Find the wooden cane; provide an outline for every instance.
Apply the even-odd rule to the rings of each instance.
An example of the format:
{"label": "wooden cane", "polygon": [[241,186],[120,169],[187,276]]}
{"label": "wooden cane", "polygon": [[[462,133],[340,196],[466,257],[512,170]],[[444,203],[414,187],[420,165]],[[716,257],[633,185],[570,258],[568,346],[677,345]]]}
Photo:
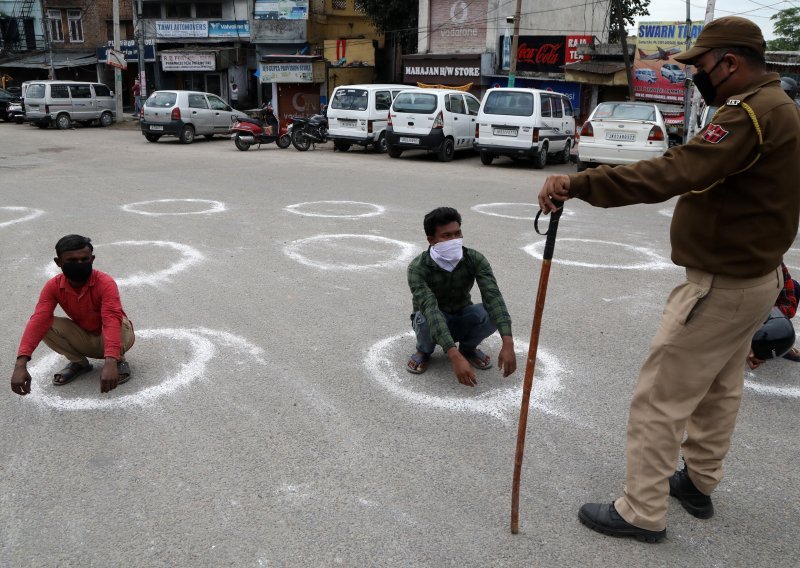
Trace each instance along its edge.
{"label": "wooden cane", "polygon": [[[519,498],[521,471],[526,434],[530,395],[532,389],[541,324],[556,236],[559,220],[563,210],[562,204],[555,202],[559,207],[551,216],[547,232],[542,264],[537,294],[524,380],[517,439],[512,488],[512,499],[511,532],[517,535],[519,528]],[[536,214],[534,226],[537,233],[542,234],[538,228],[538,221],[542,211]]]}

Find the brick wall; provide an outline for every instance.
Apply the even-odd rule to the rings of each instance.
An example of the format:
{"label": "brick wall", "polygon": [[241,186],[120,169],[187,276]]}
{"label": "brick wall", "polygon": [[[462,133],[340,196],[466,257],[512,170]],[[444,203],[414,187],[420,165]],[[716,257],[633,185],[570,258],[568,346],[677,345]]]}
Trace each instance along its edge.
{"label": "brick wall", "polygon": [[[62,27],[64,39],[64,43],[54,43],[54,47],[59,49],[92,50],[101,45],[106,45],[107,41],[113,40],[113,35],[109,36],[109,22],[113,20],[113,0],[44,0],[45,16],[48,9],[61,9]],[[131,0],[119,0],[119,8],[121,26],[123,31],[120,38],[125,39],[132,33],[131,23],[133,16]],[[70,42],[70,32],[67,14],[68,10],[81,10],[81,21],[83,29],[83,42]]]}

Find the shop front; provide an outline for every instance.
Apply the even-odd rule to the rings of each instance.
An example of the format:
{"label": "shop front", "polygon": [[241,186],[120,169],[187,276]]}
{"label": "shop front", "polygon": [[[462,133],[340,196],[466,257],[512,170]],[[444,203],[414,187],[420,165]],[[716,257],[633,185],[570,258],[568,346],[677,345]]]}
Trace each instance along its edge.
{"label": "shop front", "polygon": [[325,62],[320,56],[265,56],[260,63],[258,73],[265,99],[272,102],[275,114],[282,123],[292,116],[310,116],[319,113],[321,103],[325,102]]}

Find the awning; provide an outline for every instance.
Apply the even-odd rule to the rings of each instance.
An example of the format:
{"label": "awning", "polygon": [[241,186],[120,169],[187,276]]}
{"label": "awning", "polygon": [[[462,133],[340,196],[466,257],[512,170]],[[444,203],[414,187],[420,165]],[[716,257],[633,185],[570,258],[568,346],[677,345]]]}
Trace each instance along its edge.
{"label": "awning", "polygon": [[[76,51],[72,52],[53,52],[52,57],[52,67],[56,69],[89,66],[95,65],[98,61],[96,52],[86,51]],[[0,60],[0,68],[6,67],[11,68],[34,68],[49,69],[51,65],[51,55],[47,52],[38,52],[36,53]]]}
{"label": "awning", "polygon": [[612,75],[625,69],[625,63],[613,61],[581,61],[564,66],[566,71],[575,71],[587,73],[591,73],[605,75]]}

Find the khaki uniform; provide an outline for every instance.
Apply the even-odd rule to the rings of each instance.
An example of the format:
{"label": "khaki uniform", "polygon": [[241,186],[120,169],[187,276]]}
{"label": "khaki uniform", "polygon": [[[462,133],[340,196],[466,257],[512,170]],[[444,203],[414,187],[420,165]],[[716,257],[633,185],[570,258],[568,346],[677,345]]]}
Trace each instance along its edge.
{"label": "khaki uniform", "polygon": [[783,284],[779,263],[797,235],[800,212],[800,111],[780,88],[779,76],[771,72],[755,83],[749,91],[729,99],[705,129],[687,144],[670,150],[661,158],[617,168],[601,167],[570,177],[570,195],[605,208],[637,203],[658,203],[680,194],[671,225],[672,261],[687,268],[687,280],[672,291],[665,308],[663,318],[639,377],[631,404],[628,426],[626,489],[614,506],[626,521],[645,530],[664,530],[670,475],[674,472],[681,446],[692,483],[702,492],[710,495],[722,478],[722,462],[728,450],[743,392],[744,366],[752,335],[764,321]]}

